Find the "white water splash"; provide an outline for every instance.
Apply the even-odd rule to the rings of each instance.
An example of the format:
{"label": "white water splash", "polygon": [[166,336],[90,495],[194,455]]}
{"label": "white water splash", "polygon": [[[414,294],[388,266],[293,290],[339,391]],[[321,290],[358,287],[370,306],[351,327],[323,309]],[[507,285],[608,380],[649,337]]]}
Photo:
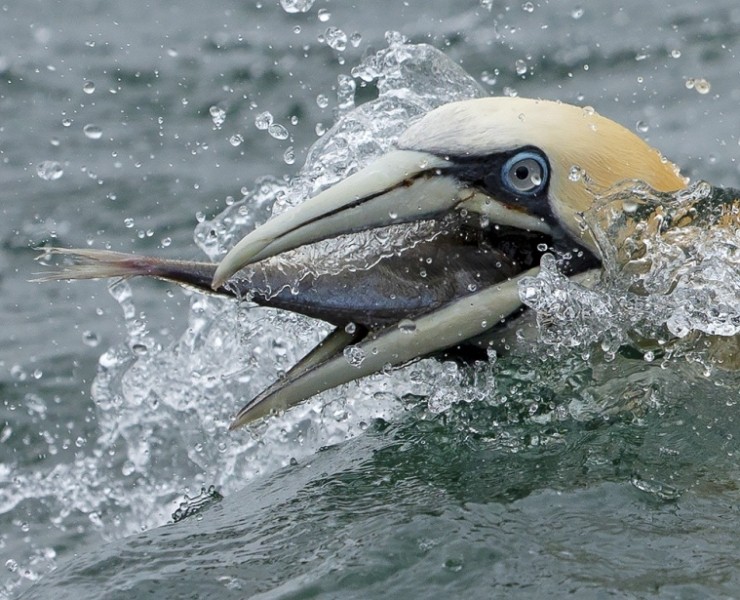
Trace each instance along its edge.
{"label": "white water splash", "polygon": [[[494,393],[494,372],[487,367],[474,371],[471,380],[453,364],[422,361],[402,370],[380,374],[325,393],[279,417],[230,435],[225,429],[236,410],[291,366],[326,334],[327,327],[298,315],[237,306],[233,301],[201,296],[191,297],[187,330],[174,345],[164,346],[145,326],[126,283],[118,283],[110,290],[121,305],[128,332],[127,344],[105,351],[91,392],[96,404],[96,435],[77,451],[73,461],[34,471],[1,473],[0,512],[7,513],[22,503],[40,503],[47,518],[61,532],[76,531],[111,539],[166,523],[184,495],[214,484],[224,495],[238,491],[247,480],[295,461],[307,461],[318,449],[358,434],[373,418],[391,419],[404,409],[403,397],[424,397],[431,413],[445,412],[452,404],[480,400],[516,407],[519,399],[525,414],[542,421],[598,415],[605,408],[596,400],[575,399],[566,410],[536,397],[524,376],[518,393],[514,385]],[[442,103],[482,95],[479,84],[432,47],[408,45],[391,34],[388,48],[362,62],[351,74],[378,87],[378,99],[355,109],[352,86],[344,86],[338,121],[311,149],[305,166],[292,182],[265,177],[215,219],[198,224],[195,234],[196,244],[214,261],[255,226],[341,180],[388,150],[410,122]],[[545,347],[574,346],[588,353],[588,345],[601,344],[611,354],[637,333],[654,335],[659,342],[670,338],[669,323],[687,321],[697,331],[710,333],[738,326],[726,307],[720,319],[698,312],[701,294],[694,294],[702,272],[707,294],[720,290],[726,300],[740,289],[726,270],[736,259],[737,239],[705,238],[689,245],[694,262],[681,262],[681,254],[664,253],[663,241],[656,238],[649,250],[651,262],[633,274],[618,257],[619,249],[610,242],[612,219],[588,221],[607,257],[607,274],[599,288],[585,289],[561,276],[546,259],[540,276],[525,287],[525,301],[537,311]],[[54,550],[42,547],[28,564],[17,567],[31,578],[54,565]],[[369,232],[353,239],[360,249],[386,243]],[[341,260],[366,256],[349,248]],[[662,308],[665,297],[674,299],[672,313]],[[678,274],[680,285],[665,287]],[[636,256],[625,263],[644,266]],[[609,215],[609,198],[601,209]],[[652,202],[646,193],[639,202]],[[661,309],[657,324],[652,316]]]}
{"label": "white water splash", "polygon": [[[224,495],[240,489],[248,479],[312,455],[322,446],[337,443],[361,431],[376,417],[390,418],[404,407],[397,399],[408,393],[432,395],[437,383],[459,384],[457,370],[426,361],[399,372],[371,377],[343,388],[331,390],[282,416],[235,433],[227,433],[228,423],[240,406],[276,379],[327,333],[326,326],[297,315],[237,306],[233,301],[197,295],[191,298],[187,330],[177,342],[166,347],[147,327],[126,282],[112,284],[111,292],[121,306],[128,333],[127,343],[103,352],[92,389],[96,410],[97,435],[81,445],[73,461],[31,471],[1,473],[0,513],[8,513],[23,503],[43,506],[44,517],[60,531],[76,531],[110,540],[166,523],[185,495],[194,495],[200,488],[215,485]],[[215,218],[198,224],[194,241],[214,261],[256,225],[339,181],[389,149],[409,123],[440,104],[483,94],[476,81],[433,47],[407,45],[399,35],[391,34],[389,47],[366,59],[352,73],[378,89],[378,99],[354,109],[354,81],[347,75],[340,76],[338,121],[313,147],[301,172],[292,182],[266,177]],[[379,246],[392,254],[405,239],[391,227],[381,239],[376,231],[360,235],[319,268],[331,271],[347,260],[361,268],[369,258],[376,260]],[[20,578],[32,579],[53,567],[55,554],[52,548],[41,548],[30,562],[14,567]],[[419,239],[429,239],[429,226],[422,223],[412,230]],[[453,402],[453,395],[438,399],[438,404]],[[325,253],[326,247],[307,250]]]}
{"label": "white water splash", "polygon": [[555,351],[569,347],[587,353],[598,342],[608,359],[623,345],[644,349],[645,360],[652,361],[659,354],[666,357],[679,355],[711,364],[731,366],[737,359],[736,352],[740,329],[740,201],[733,191],[717,189],[704,182],[699,182],[676,194],[660,194],[637,182],[628,182],[604,195],[583,218],[584,226],[598,243],[603,260],[604,271],[597,285],[588,289],[562,276],[556,269],[554,259],[545,257],[540,275],[523,281],[520,288],[521,300],[536,311],[541,340]]}

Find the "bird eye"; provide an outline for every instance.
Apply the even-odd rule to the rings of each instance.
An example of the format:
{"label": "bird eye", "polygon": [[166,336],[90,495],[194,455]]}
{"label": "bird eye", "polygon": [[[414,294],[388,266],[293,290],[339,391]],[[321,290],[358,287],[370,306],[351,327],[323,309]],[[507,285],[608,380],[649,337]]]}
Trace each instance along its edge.
{"label": "bird eye", "polygon": [[525,194],[534,194],[540,191],[545,187],[548,175],[548,169],[545,160],[539,155],[532,152],[520,152],[505,163],[502,170],[502,180],[507,187],[514,193]]}

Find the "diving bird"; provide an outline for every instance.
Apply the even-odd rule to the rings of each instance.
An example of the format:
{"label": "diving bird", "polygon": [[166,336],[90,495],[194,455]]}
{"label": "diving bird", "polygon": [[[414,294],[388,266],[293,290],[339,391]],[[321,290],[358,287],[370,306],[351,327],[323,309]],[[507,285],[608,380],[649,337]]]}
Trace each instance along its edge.
{"label": "diving bird", "polygon": [[[560,270],[569,277],[584,278],[600,266],[599,247],[578,218],[592,206],[596,195],[625,180],[638,180],[661,192],[676,192],[688,184],[675,165],[627,129],[589,109],[551,101],[505,97],[496,97],[454,102],[432,110],[402,133],[394,150],[339,183],[257,227],[228,252],[219,264],[166,260],[95,250],[50,250],[71,256],[77,263],[40,279],[71,279],[141,276],[160,278],[208,292],[248,298],[258,304],[285,309],[327,321],[336,329],[287,373],[237,412],[231,429],[296,404],[324,390],[423,357],[483,352],[503,339],[524,309],[517,286],[524,277],[536,275],[542,255],[554,254]],[[348,242],[368,229],[397,236],[407,230],[419,234],[409,246],[389,253],[363,268],[334,269],[323,273],[312,267],[328,239]],[[352,362],[344,357],[348,348],[360,359]]]}

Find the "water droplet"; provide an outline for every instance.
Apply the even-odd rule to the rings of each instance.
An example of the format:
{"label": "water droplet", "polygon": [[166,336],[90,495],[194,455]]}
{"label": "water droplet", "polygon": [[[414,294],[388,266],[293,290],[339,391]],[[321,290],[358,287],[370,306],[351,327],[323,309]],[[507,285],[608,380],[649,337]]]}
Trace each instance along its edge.
{"label": "water droplet", "polygon": [[327,96],[323,94],[319,94],[316,99],[316,102],[319,107],[323,109],[324,108],[328,107],[329,103],[329,100]]}
{"label": "water droplet", "polygon": [[82,339],[84,344],[90,347],[96,347],[99,345],[100,341],[98,334],[90,330],[85,330],[82,335]]}
{"label": "water droplet", "polygon": [[577,182],[581,180],[583,176],[583,170],[578,166],[573,165],[569,172],[569,177],[568,175],[569,180],[573,182]]}
{"label": "water droplet", "polygon": [[480,77],[481,81],[487,85],[494,86],[498,81],[496,69],[493,74],[488,71],[483,71]]}
{"label": "water droplet", "polygon": [[268,131],[269,135],[276,139],[280,140],[284,140],[289,137],[289,133],[285,127],[281,125],[277,124],[273,124],[268,127]]}
{"label": "water droplet", "polygon": [[324,34],[325,41],[328,46],[340,53],[346,49],[348,39],[346,33],[342,30],[336,27],[328,27]]}
{"label": "water droplet", "polygon": [[677,49],[673,49],[670,54],[672,58],[677,59],[681,57],[681,51]]}
{"label": "water droplet", "polygon": [[522,59],[520,59],[515,62],[515,66],[516,72],[518,75],[522,76],[526,74],[528,69],[526,61]]}
{"label": "water droplet", "polygon": [[364,361],[366,357],[366,353],[361,347],[357,346],[349,346],[344,349],[343,354],[348,363],[352,366],[359,368]]}
{"label": "water droplet", "polygon": [[286,164],[291,165],[295,163],[295,151],[292,145],[285,150],[283,155],[283,159]]}
{"label": "water droplet", "polygon": [[168,247],[171,245],[172,241],[173,240],[169,237],[166,237],[161,240],[161,247],[164,248]]}
{"label": "water droplet", "polygon": [[49,181],[53,181],[59,179],[63,174],[63,169],[60,163],[56,161],[44,161],[37,165],[37,175],[42,179]]}
{"label": "water droplet", "polygon": [[68,118],[64,118],[62,121],[62,126],[65,127],[69,127],[72,125],[73,121],[72,119]]}
{"label": "water droplet", "polygon": [[591,116],[595,114],[595,109],[591,106],[584,106],[582,109],[584,117],[585,116]]}
{"label": "water droplet", "polygon": [[520,288],[519,292],[519,296],[523,301],[529,305],[534,304],[540,296],[539,291],[536,287],[532,286],[528,286],[524,288]]}
{"label": "water droplet", "polygon": [[94,82],[90,81],[85,81],[83,85],[83,92],[87,94],[93,94],[95,90],[95,86]]}
{"label": "water droplet", "polygon": [[571,12],[571,16],[574,20],[578,20],[583,17],[584,13],[584,9],[581,7],[577,7]]}
{"label": "water droplet", "polygon": [[255,119],[255,125],[257,129],[262,130],[267,130],[273,122],[273,116],[269,111],[265,111],[257,115]]}
{"label": "water droplet", "polygon": [[16,572],[18,569],[18,563],[13,559],[9,559],[5,562],[5,566],[8,571],[12,572]]}
{"label": "water droplet", "polygon": [[138,356],[143,356],[148,353],[148,349],[146,345],[140,342],[136,342],[131,346],[131,350]]}
{"label": "water droplet", "polygon": [[546,252],[548,249],[548,244],[544,243],[541,243],[537,245],[537,250],[541,252]]}
{"label": "water droplet", "polygon": [[318,20],[321,22],[327,22],[329,21],[331,17],[331,13],[326,9],[323,8],[318,11]]}
{"label": "water droplet", "polygon": [[93,511],[88,514],[88,518],[92,524],[98,528],[102,528],[104,525],[102,520],[100,516],[97,512]]}
{"label": "water droplet", "polygon": [[351,335],[353,335],[357,330],[356,324],[352,322],[349,322],[345,327],[345,332]]}
{"label": "water droplet", "polygon": [[223,124],[226,118],[226,111],[222,108],[214,105],[209,108],[209,112],[211,116],[213,123],[218,130]]}
{"label": "water droplet", "polygon": [[87,138],[93,140],[99,140],[102,136],[102,129],[98,126],[94,124],[86,124],[83,128],[83,132]]}
{"label": "water droplet", "polygon": [[624,201],[622,207],[624,213],[629,214],[634,214],[638,210],[639,206],[638,202],[630,201]]}
{"label": "water droplet", "polygon": [[237,147],[244,141],[244,139],[242,135],[237,133],[233,135],[229,138],[229,142],[232,146]]}
{"label": "water droplet", "polygon": [[280,4],[283,9],[286,13],[304,13],[309,11],[314,4],[315,0],[280,0]]}
{"label": "water droplet", "polygon": [[649,126],[646,122],[642,121],[638,121],[636,124],[636,130],[641,133],[647,133],[649,130]]}
{"label": "water droplet", "polygon": [[133,228],[135,224],[135,222],[133,218],[129,217],[124,219],[124,226],[127,228]]}
{"label": "water droplet", "polygon": [[10,370],[10,373],[13,378],[20,381],[25,381],[27,378],[27,374],[20,365],[13,365]]}
{"label": "water droplet", "polygon": [[[700,78],[686,80],[686,87],[690,89],[692,88],[700,94],[704,95],[709,93],[711,89],[711,85],[707,79]],[[693,85],[689,86],[689,81],[691,81]]]}
{"label": "water droplet", "polygon": [[462,571],[464,564],[463,558],[450,558],[445,561],[444,567],[449,570],[456,573]]}
{"label": "water droplet", "polygon": [[522,4],[522,10],[525,12],[529,13],[533,13],[535,8],[534,4],[531,2],[526,2]]}
{"label": "water droplet", "polygon": [[403,333],[410,334],[415,332],[417,327],[415,322],[409,319],[402,319],[397,326],[399,330]]}
{"label": "water droplet", "polygon": [[359,46],[362,40],[362,36],[359,32],[355,32],[353,33],[352,33],[349,39],[351,44],[355,48]]}
{"label": "water droplet", "polygon": [[172,48],[168,48],[166,52],[169,57],[174,58],[178,56],[178,52],[176,49]]}

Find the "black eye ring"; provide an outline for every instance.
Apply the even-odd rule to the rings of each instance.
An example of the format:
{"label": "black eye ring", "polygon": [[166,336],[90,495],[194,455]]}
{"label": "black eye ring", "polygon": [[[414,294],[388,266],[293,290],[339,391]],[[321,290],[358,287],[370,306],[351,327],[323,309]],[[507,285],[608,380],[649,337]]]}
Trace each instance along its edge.
{"label": "black eye ring", "polygon": [[541,191],[546,185],[549,174],[547,164],[543,157],[533,152],[523,151],[510,158],[502,167],[502,182],[512,193],[517,194],[533,195]]}

